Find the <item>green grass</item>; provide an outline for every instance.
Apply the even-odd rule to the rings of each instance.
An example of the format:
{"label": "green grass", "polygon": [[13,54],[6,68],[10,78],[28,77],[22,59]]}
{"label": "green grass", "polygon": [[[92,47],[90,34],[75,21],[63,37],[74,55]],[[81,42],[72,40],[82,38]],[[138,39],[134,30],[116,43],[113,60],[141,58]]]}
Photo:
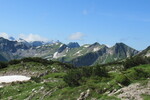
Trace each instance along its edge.
{"label": "green grass", "polygon": [[150,95],[144,95],[146,94],[142,95],[143,99],[146,100],[150,100]]}
{"label": "green grass", "polygon": [[43,84],[39,84],[38,82],[38,84],[30,81],[29,82],[21,83],[15,83],[5,87],[6,88],[1,88],[0,91],[1,94],[0,95],[1,100],[3,98],[7,98],[11,96],[13,96],[13,98],[15,98],[18,97],[16,98],[20,97],[19,94],[21,94],[21,97],[26,97],[23,95],[29,95],[32,90],[32,89],[37,88]]}
{"label": "green grass", "polygon": [[[53,73],[51,72],[41,78],[40,82],[36,82],[32,80],[27,82],[19,82],[10,84],[3,88],[0,88],[0,99],[4,100],[8,100],[8,98],[11,98],[15,100],[20,100],[25,99],[32,95],[31,99],[34,100],[41,99],[44,95],[50,91],[52,91],[52,93],[48,94],[44,97],[44,100],[75,100],[79,97],[81,92],[85,92],[86,90],[90,89],[90,94],[87,100],[92,100],[90,99],[95,98],[99,100],[121,100],[113,96],[108,96],[104,93],[116,89],[116,90],[122,88],[117,84],[119,83],[123,85],[127,85],[123,83],[126,82],[129,78],[129,84],[136,83],[134,82],[139,82],[143,85],[146,85],[148,81],[147,78],[150,77],[150,65],[142,65],[122,71],[116,70],[118,71],[108,73],[108,76],[106,77],[90,76],[92,77],[82,77],[80,81],[81,85],[73,87],[69,87],[67,83],[65,83],[63,79],[66,74],[68,70],[59,64],[56,63],[52,65],[45,66],[40,63],[28,62],[25,65],[29,67],[26,70],[31,71],[37,71],[42,73],[43,72],[55,68],[59,71]],[[25,69],[22,65],[23,64],[18,64],[14,65],[11,65],[7,68],[1,70],[0,73],[4,71],[6,71],[25,70]],[[144,100],[148,100],[150,97],[149,95],[143,95]],[[40,88],[44,87],[43,88],[43,89]]]}
{"label": "green grass", "polygon": [[52,73],[43,77],[43,79],[54,78],[62,78],[67,74],[63,72],[60,73]]}

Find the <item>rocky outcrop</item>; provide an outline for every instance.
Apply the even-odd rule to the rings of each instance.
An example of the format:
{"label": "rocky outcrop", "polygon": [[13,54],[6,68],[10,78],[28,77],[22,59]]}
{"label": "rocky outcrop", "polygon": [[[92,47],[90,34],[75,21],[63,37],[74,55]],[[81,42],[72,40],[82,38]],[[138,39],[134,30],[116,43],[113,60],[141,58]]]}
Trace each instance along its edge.
{"label": "rocky outcrop", "polygon": [[90,91],[89,88],[86,92],[82,92],[77,100],[84,100],[90,95]]}
{"label": "rocky outcrop", "polygon": [[142,96],[141,95],[143,94],[150,95],[150,81],[147,83],[148,84],[143,86],[139,83],[132,84],[126,87],[124,87],[116,91],[109,94],[109,96],[110,96],[114,95],[119,94],[116,96],[122,100],[143,100]]}
{"label": "rocky outcrop", "polygon": [[148,47],[137,55],[142,56],[150,57],[150,46],[149,45]]}

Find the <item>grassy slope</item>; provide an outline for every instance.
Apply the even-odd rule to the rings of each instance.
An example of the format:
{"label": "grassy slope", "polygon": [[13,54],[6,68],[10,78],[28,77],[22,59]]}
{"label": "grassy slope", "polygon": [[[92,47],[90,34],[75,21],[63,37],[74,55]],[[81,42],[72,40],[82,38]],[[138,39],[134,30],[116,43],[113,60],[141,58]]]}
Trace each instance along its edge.
{"label": "grassy slope", "polygon": [[[66,75],[66,71],[64,67],[60,65],[56,64],[46,66],[39,63],[29,62],[25,64],[30,67],[28,68],[30,69],[24,69],[21,64],[13,65],[12,65],[7,68],[0,71],[0,73],[2,73],[7,70],[8,72],[12,72],[16,70],[22,69],[23,70],[29,70],[33,72],[37,72],[37,71],[42,73],[47,70],[51,71],[53,68],[58,69],[60,69],[56,72],[51,72],[48,74],[44,76],[43,75],[40,79],[34,80],[30,80],[32,81],[21,83],[23,82],[13,83],[3,88],[0,88],[0,99],[5,100],[12,99],[10,98],[17,100],[29,98],[27,99],[37,100],[37,99],[52,100],[65,100],[63,99],[72,100],[76,100],[80,95],[80,93],[85,91],[88,89],[90,89],[90,95],[87,99],[87,100],[91,100],[92,98],[96,98],[102,100],[104,99],[115,100],[113,99],[117,100],[117,98],[115,97],[110,97],[105,94],[105,92],[112,91],[115,89],[117,89],[121,88],[121,86],[117,84],[116,80],[118,79],[122,80],[121,79],[122,74],[126,76],[130,79],[130,84],[133,83],[138,82],[142,82],[143,80],[147,80],[147,79],[142,72],[140,73],[139,71],[138,73],[134,70],[141,69],[146,73],[150,73],[150,65],[143,65],[128,69],[128,70],[120,72],[120,71],[115,72],[111,72],[109,73],[109,77],[92,77],[82,79],[85,80],[80,86],[74,87],[70,87],[63,81],[63,77]],[[149,97],[148,95],[144,95],[145,100]]]}

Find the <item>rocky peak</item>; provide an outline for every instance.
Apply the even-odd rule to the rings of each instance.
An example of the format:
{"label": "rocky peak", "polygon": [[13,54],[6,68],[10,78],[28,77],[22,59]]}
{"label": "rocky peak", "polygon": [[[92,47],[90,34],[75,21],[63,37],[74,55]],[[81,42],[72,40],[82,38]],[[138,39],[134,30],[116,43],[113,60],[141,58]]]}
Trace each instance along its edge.
{"label": "rocky peak", "polygon": [[89,47],[96,47],[101,45],[97,42],[95,42],[95,43],[90,45]]}
{"label": "rocky peak", "polygon": [[34,47],[41,46],[45,43],[42,41],[32,41],[34,42],[30,42],[30,44]]}
{"label": "rocky peak", "polygon": [[81,46],[76,42],[70,42],[67,46],[70,48],[77,48]]}
{"label": "rocky peak", "polygon": [[7,40],[9,39],[0,38],[0,49],[1,51],[5,51],[6,53],[6,51],[10,52],[14,52],[13,53],[17,51],[19,49],[28,49],[29,47],[23,43],[22,42],[12,41]]}
{"label": "rocky peak", "polygon": [[150,46],[149,45],[148,47],[137,55],[141,56],[145,56],[150,57]]}
{"label": "rocky peak", "polygon": [[28,42],[24,40],[25,39],[20,38],[16,41],[19,42]]}
{"label": "rocky peak", "polygon": [[130,47],[123,43],[117,43],[111,48],[110,48],[114,54],[116,54],[120,56],[124,56],[129,57],[137,54],[138,52],[138,51]]}
{"label": "rocky peak", "polygon": [[60,47],[57,52],[60,53],[66,49],[67,47],[67,45],[65,44],[61,44]]}
{"label": "rocky peak", "polygon": [[15,41],[15,38],[13,37],[9,37],[10,42],[11,41]]}

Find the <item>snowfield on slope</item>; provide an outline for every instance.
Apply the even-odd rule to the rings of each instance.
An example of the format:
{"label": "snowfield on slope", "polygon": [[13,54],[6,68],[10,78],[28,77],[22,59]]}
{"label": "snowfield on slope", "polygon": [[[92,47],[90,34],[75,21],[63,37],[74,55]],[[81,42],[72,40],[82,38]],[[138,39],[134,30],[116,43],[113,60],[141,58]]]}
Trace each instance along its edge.
{"label": "snowfield on slope", "polygon": [[8,83],[20,81],[27,81],[31,79],[31,77],[24,76],[20,75],[12,75],[8,76],[0,76],[0,83]]}

